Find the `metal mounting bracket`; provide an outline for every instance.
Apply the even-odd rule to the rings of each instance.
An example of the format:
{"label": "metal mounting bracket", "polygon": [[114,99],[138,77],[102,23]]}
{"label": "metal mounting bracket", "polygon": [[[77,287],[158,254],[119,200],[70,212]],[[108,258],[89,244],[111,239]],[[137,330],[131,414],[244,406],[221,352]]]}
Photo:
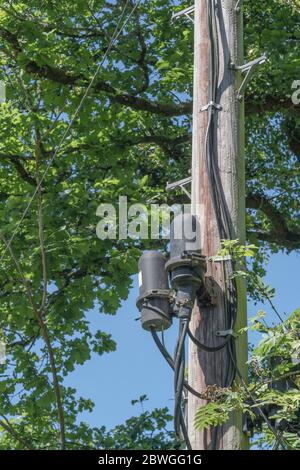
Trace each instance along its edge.
{"label": "metal mounting bracket", "polygon": [[243,5],[243,1],[245,0],[238,0],[236,6],[235,5],[235,10],[238,14],[241,10]]}
{"label": "metal mounting bracket", "polygon": [[182,16],[184,16],[188,18],[192,23],[194,23],[194,19],[190,16],[194,11],[195,9],[194,4],[193,6],[186,8],[178,12],[172,14],[171,21],[172,21],[176,20]]}
{"label": "metal mounting bracket", "polygon": [[229,255],[221,256],[217,256],[219,255],[213,256],[208,258],[208,261],[215,262],[219,262],[228,261],[232,260],[232,256],[228,254]]}
{"label": "metal mounting bracket", "polygon": [[255,71],[258,66],[261,65],[267,61],[267,57],[265,53],[264,55],[258,58],[243,65],[239,66],[235,65],[236,64],[231,64],[231,68],[235,70],[237,70],[245,74],[245,77],[237,93],[237,97],[240,101],[243,97],[246,87]]}
{"label": "metal mounting bracket", "polygon": [[153,298],[164,298],[168,300],[171,303],[174,296],[173,290],[169,289],[164,289],[166,290],[160,289],[153,289],[155,290],[150,290],[145,293],[137,299],[136,304],[138,306],[144,304],[142,303],[146,303]]}
{"label": "metal mounting bracket", "polygon": [[173,183],[167,183],[166,187],[166,191],[170,191],[179,188],[191,199],[191,195],[187,189],[184,187],[192,182],[192,178],[191,176],[178,181],[177,181]]}

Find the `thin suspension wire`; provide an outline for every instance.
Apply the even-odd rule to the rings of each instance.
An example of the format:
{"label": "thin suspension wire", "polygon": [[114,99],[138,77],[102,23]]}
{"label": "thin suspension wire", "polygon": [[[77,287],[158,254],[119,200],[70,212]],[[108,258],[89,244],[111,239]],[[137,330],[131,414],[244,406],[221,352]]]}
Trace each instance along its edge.
{"label": "thin suspension wire", "polygon": [[278,442],[284,448],[282,449],[289,448],[289,444],[283,436],[279,435],[272,425],[270,421],[267,416],[262,409],[257,403],[255,398],[252,393],[249,389],[237,365],[235,358],[232,353],[231,349],[229,347],[229,352],[231,360],[233,363],[238,376],[245,391],[252,402],[256,407],[258,409],[259,413],[272,433],[275,437],[277,443]]}
{"label": "thin suspension wire", "polygon": [[134,12],[141,2],[141,0],[138,0],[132,9],[129,15],[124,22],[119,30],[118,29],[124,16],[125,12],[130,0],[127,0],[124,6],[106,51],[93,76],[84,94],[69,123],[48,164],[42,176],[37,185],[33,194],[20,219],[13,232],[11,237],[8,241],[0,260],[1,263],[14,238],[22,224],[46,176],[59,152],[75,121],[94,83],[97,76],[103,64],[107,58],[113,46],[127,24]]}

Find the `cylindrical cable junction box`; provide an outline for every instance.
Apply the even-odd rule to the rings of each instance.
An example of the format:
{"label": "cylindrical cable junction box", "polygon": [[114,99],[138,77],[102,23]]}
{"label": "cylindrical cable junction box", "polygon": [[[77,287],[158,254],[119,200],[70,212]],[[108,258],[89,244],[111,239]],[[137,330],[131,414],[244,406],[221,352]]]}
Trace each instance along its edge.
{"label": "cylindrical cable junction box", "polygon": [[180,316],[190,316],[197,291],[204,288],[204,278],[206,270],[206,264],[205,257],[201,255],[200,242],[200,228],[198,220],[195,215],[187,214],[180,214],[175,217],[171,225],[170,250],[170,258],[166,265],[166,269],[170,274],[170,279],[171,287],[177,291],[176,300],[174,310]]}
{"label": "cylindrical cable junction box", "polygon": [[165,268],[166,259],[162,252],[156,251],[144,252],[139,261],[139,297],[137,301],[137,306],[141,313],[141,322],[144,329],[149,330],[152,328],[158,331],[166,330],[172,325],[172,319],[170,311],[170,292],[168,284],[168,277]]}
{"label": "cylindrical cable junction box", "polygon": [[175,217],[171,225],[170,250],[170,258],[166,265],[167,272],[170,272],[171,284],[172,288],[179,288],[182,283],[196,283],[200,287],[199,283],[203,281],[206,270],[206,264],[205,257],[201,256],[200,239],[200,227],[196,216],[189,214],[181,214]]}

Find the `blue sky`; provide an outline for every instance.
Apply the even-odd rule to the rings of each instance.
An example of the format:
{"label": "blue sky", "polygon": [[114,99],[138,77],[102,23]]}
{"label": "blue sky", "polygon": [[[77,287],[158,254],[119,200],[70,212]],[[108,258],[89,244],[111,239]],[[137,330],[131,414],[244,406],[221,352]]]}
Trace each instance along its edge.
{"label": "blue sky", "polygon": [[[96,406],[92,413],[84,413],[81,418],[94,426],[104,425],[110,428],[123,422],[134,414],[139,414],[141,410],[138,405],[132,406],[130,401],[145,393],[150,398],[145,408],[150,410],[156,407],[173,407],[172,372],[161,356],[153,342],[150,334],[142,329],[139,321],[135,321],[139,314],[135,306],[135,301],[138,292],[137,275],[128,299],[121,307],[115,316],[102,315],[96,308],[88,314],[93,329],[99,329],[112,334],[113,338],[117,343],[117,351],[100,357],[94,355],[91,360],[84,365],[79,367],[69,376],[67,383],[77,388],[80,395],[92,399]],[[295,253],[291,255],[277,254],[271,257],[267,267],[266,282],[276,288],[275,304],[281,314],[288,314],[300,306],[299,295],[299,269],[300,254]],[[254,316],[261,307],[266,310],[268,323],[276,322],[276,317],[267,305],[248,303],[248,317]],[[177,332],[175,321],[173,327],[169,329],[166,335],[166,342],[172,352]],[[257,336],[250,335],[250,342],[257,342]]]}

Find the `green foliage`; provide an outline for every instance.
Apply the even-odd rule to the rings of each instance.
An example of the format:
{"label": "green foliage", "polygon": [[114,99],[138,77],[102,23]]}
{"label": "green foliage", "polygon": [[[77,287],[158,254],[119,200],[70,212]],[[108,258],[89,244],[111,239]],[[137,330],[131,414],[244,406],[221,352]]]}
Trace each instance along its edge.
{"label": "green foliage", "polygon": [[[153,244],[124,240],[98,241],[95,231],[97,223],[96,208],[102,201],[117,204],[119,195],[127,195],[129,202],[145,202],[160,194],[160,202],[175,202],[164,191],[166,183],[188,174],[191,157],[191,110],[193,55],[193,32],[189,24],[181,21],[169,26],[173,3],[167,0],[143,0],[104,63],[84,105],[42,184],[42,188],[23,221],[12,243],[13,255],[20,265],[21,273],[1,240],[0,305],[0,335],[7,345],[7,364],[0,366],[1,416],[9,417],[11,424],[28,442],[21,441],[6,432],[2,435],[1,448],[58,448],[60,438],[58,430],[58,396],[54,393],[55,371],[64,412],[67,448],[95,446],[97,431],[110,447],[114,438],[129,447],[134,444],[126,441],[126,426],[109,434],[94,430],[77,419],[81,411],[92,411],[92,403],[64,384],[68,374],[90,359],[92,353],[100,355],[115,351],[116,344],[105,331],[91,332],[87,313],[92,309],[99,310],[99,316],[116,313],[122,301],[127,298],[140,250]],[[124,1],[108,3],[103,0],[78,1],[2,0],[0,4],[0,79],[6,83],[7,102],[0,105],[0,198],[1,236],[9,239],[59,144],[97,66],[102,59],[123,7]],[[296,108],[291,105],[291,85],[299,73],[299,12],[291,1],[264,0],[259,2],[245,2],[245,52],[249,61],[266,51],[270,59],[263,72],[256,75],[247,92],[246,148],[248,248],[238,248],[236,241],[224,248],[239,252],[239,259],[254,252],[253,244],[259,246],[261,254],[266,249],[299,249],[299,201],[295,182],[299,174],[299,116]],[[150,413],[129,423],[138,427],[137,441],[139,446],[167,445],[161,427],[154,444],[150,439],[152,428],[156,429],[158,416]],[[259,294],[256,288],[260,281],[247,274],[250,293],[259,297],[273,294],[261,285]],[[262,255],[253,259],[254,274],[263,276]],[[48,344],[40,324],[46,328],[49,338]],[[148,423],[149,433],[142,430],[142,422]],[[191,4],[185,1],[178,5],[179,10]],[[51,360],[51,348],[55,364]]]}
{"label": "green foliage", "polygon": [[221,424],[227,421],[231,412],[236,411],[241,411],[252,420],[257,433],[253,443],[262,447],[266,445],[270,447],[277,445],[277,438],[260,416],[258,411],[258,407],[267,415],[273,429],[278,429],[285,441],[288,448],[300,449],[299,426],[300,400],[300,341],[299,337],[300,317],[300,309],[298,309],[282,324],[269,328],[260,321],[264,318],[264,312],[260,312],[251,322],[250,329],[263,332],[262,339],[253,351],[249,362],[250,374],[250,383],[246,386],[242,383],[231,389],[224,389],[222,396],[202,407],[197,411],[195,422],[197,428],[201,429]]}
{"label": "green foliage", "polygon": [[206,405],[201,407],[197,410],[195,418],[195,425],[198,430],[202,430],[210,427],[211,426],[217,426],[222,424],[229,420],[229,413],[233,410],[233,406],[226,406],[225,402],[219,403],[211,402]]}
{"label": "green foliage", "polygon": [[[139,450],[163,450],[174,449],[175,443],[175,434],[167,428],[172,419],[167,408],[155,409],[151,412],[143,411],[139,416],[130,418],[122,425],[117,426],[111,431],[107,432],[102,429],[102,437],[99,438],[98,448],[102,449]],[[132,405],[141,404],[143,409],[143,403],[148,400],[146,395],[142,395],[138,400],[132,400]]]}
{"label": "green foliage", "polygon": [[[68,449],[73,450],[83,449],[90,450],[97,449],[112,450],[116,449],[123,450],[162,450],[173,449],[175,444],[175,437],[173,432],[169,430],[169,424],[173,420],[167,408],[160,409],[156,408],[152,412],[143,410],[138,416],[134,416],[128,419],[122,424],[117,426],[109,431],[103,426],[99,427],[92,427],[85,422],[75,423],[71,421],[68,422],[69,429],[68,436]],[[23,441],[31,443],[33,449],[41,447],[41,440],[38,434],[32,426],[28,422],[25,416],[15,420],[10,421],[14,430],[18,435],[25,436]],[[53,438],[54,431],[50,416],[49,419],[44,418],[41,424],[44,428],[43,436],[48,438],[48,442],[43,443],[43,448],[50,450],[56,447]],[[15,450],[22,449],[24,445],[6,433],[2,433],[0,441],[0,450],[9,449]],[[87,411],[92,411],[94,405],[88,400],[81,399],[78,400],[78,412]],[[132,401],[142,404],[147,400],[146,394],[138,399]]]}
{"label": "green foliage", "polygon": [[216,259],[226,259],[226,256],[230,256],[235,265],[235,270],[232,276],[235,277],[241,277],[247,280],[247,290],[252,299],[262,301],[262,302],[266,300],[270,302],[275,294],[275,289],[265,283],[262,276],[266,273],[263,266],[267,261],[268,257],[264,250],[253,244],[241,245],[238,240],[222,240],[222,246],[216,256],[211,258],[213,262]]}
{"label": "green foliage", "polygon": [[251,244],[245,245],[241,245],[238,240],[222,240],[222,247],[219,251],[216,256],[217,258],[221,257],[225,257],[229,255],[236,261],[242,262],[246,257],[253,257],[257,255],[258,249],[256,245]]}
{"label": "green foliage", "polygon": [[[248,327],[242,329],[238,332],[239,336],[249,330],[261,333],[262,339],[253,350],[249,362],[250,383],[246,386],[243,382],[230,389],[223,389],[222,394],[208,402],[208,404],[198,409],[195,418],[195,424],[198,430],[222,424],[228,421],[231,412],[238,411],[249,417],[253,423],[253,428],[261,434],[256,436],[253,444],[262,448],[276,446],[278,445],[277,439],[272,432],[258,411],[258,406],[270,420],[271,426],[275,430],[279,427],[288,447],[294,449],[300,449],[299,431],[298,426],[300,411],[300,339],[299,335],[300,325],[300,309],[297,309],[286,321],[270,328],[266,322],[266,313],[260,310],[255,317],[251,318]],[[274,288],[265,284],[258,274],[256,268],[251,270],[247,268],[246,257],[255,260],[255,258],[264,259],[255,245],[240,245],[238,240],[223,240],[221,249],[216,256],[217,259],[230,255],[236,266],[240,268],[234,272],[233,276],[242,276],[250,283],[252,283],[254,297],[267,301],[278,316],[278,313],[272,302],[275,292]],[[285,424],[289,422],[289,428]]]}

